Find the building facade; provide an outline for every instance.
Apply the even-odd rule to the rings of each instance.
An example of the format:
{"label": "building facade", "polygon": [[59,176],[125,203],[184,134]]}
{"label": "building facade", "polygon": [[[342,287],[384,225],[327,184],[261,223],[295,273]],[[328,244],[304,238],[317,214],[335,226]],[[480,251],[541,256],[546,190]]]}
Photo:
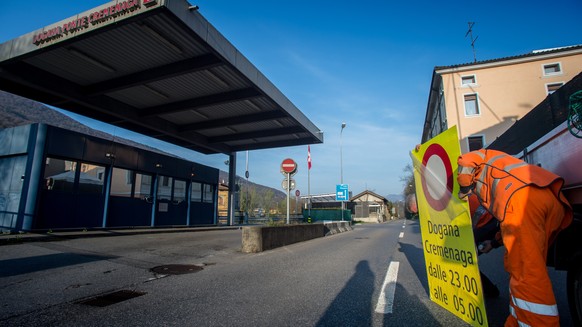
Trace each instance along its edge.
{"label": "building facade", "polygon": [[380,223],[386,221],[390,216],[388,201],[387,199],[369,190],[366,190],[350,198],[350,202],[355,204],[354,208],[355,210],[354,219],[360,221],[372,223]]}
{"label": "building facade", "polygon": [[530,111],[545,98],[582,71],[582,45],[559,48],[535,51],[525,55],[504,58],[459,65],[434,67],[422,137],[422,144],[456,124],[462,153],[485,147]]}
{"label": "building facade", "polygon": [[33,124],[0,130],[0,215],[0,230],[12,232],[17,231],[135,227],[184,226],[217,225],[218,179],[219,170],[171,156],[132,147],[115,142],[43,124]]}
{"label": "building facade", "polygon": [[[54,23],[0,44],[0,90],[14,94],[204,154],[224,154],[229,156],[229,185],[235,185],[237,153],[243,151],[323,143],[323,132],[302,112],[231,43],[186,0],[120,0],[109,2],[67,18],[57,16]],[[235,212],[234,189],[230,189],[228,214],[232,222]]]}

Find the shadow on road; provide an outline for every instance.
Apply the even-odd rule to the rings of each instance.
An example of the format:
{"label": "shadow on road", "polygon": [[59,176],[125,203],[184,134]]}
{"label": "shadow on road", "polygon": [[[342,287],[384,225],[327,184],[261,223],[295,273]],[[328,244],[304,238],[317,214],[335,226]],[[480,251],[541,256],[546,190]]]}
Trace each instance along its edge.
{"label": "shadow on road", "polygon": [[[410,326],[411,321],[417,322],[421,322],[423,326],[435,326],[439,324],[437,320],[433,317],[429,309],[423,306],[424,310],[419,311],[420,306],[417,304],[421,302],[418,297],[410,295],[405,288],[398,284],[396,286],[396,296],[399,300],[394,302],[394,314],[386,314],[374,312],[377,299],[374,296],[374,281],[375,277],[367,261],[360,261],[356,267],[356,271],[332,303],[327,309],[325,313],[315,326],[321,327],[328,326],[378,326],[378,319],[382,319],[382,326]],[[373,323],[376,318],[376,324]]]}
{"label": "shadow on road", "polygon": [[83,255],[68,253],[60,253],[56,254],[53,254],[31,257],[3,260],[0,261],[0,277],[8,277],[45,270],[91,262],[112,259],[116,257],[112,256]]}
{"label": "shadow on road", "polygon": [[375,277],[370,268],[368,261],[360,261],[357,265],[353,275],[342,290],[328,308],[323,316],[316,325],[320,327],[327,326],[372,326],[372,321],[373,303],[374,283]]}
{"label": "shadow on road", "polygon": [[433,317],[433,313],[424,305],[419,297],[415,295],[411,295],[404,287],[397,283],[395,294],[399,301],[395,301],[393,309],[394,315],[389,314],[385,314],[383,318],[383,322],[382,326],[389,327],[396,327],[403,326],[401,327],[416,326],[437,326],[442,325],[438,320]]}
{"label": "shadow on road", "polygon": [[[425,290],[427,295],[429,295],[429,289],[425,266],[424,253],[423,249],[410,244],[399,242],[399,251],[403,253],[406,256],[416,275]],[[420,224],[420,220],[411,220],[409,232],[413,234],[421,235]]]}

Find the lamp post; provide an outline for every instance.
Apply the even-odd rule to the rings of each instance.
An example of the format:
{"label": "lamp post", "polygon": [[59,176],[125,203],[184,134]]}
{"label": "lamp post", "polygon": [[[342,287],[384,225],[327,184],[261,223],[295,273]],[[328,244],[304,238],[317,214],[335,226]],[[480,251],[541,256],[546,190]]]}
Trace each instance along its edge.
{"label": "lamp post", "polygon": [[[346,126],[346,122],[342,122],[340,133],[340,184],[343,184],[343,159],[342,142],[342,138],[343,130]],[[344,220],[344,201],[342,201],[341,204],[341,218],[343,222]]]}
{"label": "lamp post", "polygon": [[342,144],[342,138],[343,130],[346,126],[346,124],[344,121],[341,126],[340,137],[340,183],[343,184],[343,161]]}

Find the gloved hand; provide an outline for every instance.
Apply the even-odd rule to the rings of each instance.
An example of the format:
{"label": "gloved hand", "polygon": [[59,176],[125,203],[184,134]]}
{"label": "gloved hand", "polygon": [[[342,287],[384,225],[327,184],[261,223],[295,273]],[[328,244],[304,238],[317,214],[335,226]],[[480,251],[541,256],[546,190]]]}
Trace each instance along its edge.
{"label": "gloved hand", "polygon": [[493,248],[492,242],[489,240],[488,240],[481,242],[478,246],[478,251],[482,253],[486,253],[490,252]]}

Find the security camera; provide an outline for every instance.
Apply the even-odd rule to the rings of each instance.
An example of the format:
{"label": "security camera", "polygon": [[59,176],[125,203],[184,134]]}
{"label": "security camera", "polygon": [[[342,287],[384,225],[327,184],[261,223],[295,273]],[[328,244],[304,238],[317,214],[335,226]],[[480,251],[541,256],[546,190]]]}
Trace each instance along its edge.
{"label": "security camera", "polygon": [[188,10],[193,11],[195,11],[199,9],[199,6],[197,5],[192,5],[188,7]]}

